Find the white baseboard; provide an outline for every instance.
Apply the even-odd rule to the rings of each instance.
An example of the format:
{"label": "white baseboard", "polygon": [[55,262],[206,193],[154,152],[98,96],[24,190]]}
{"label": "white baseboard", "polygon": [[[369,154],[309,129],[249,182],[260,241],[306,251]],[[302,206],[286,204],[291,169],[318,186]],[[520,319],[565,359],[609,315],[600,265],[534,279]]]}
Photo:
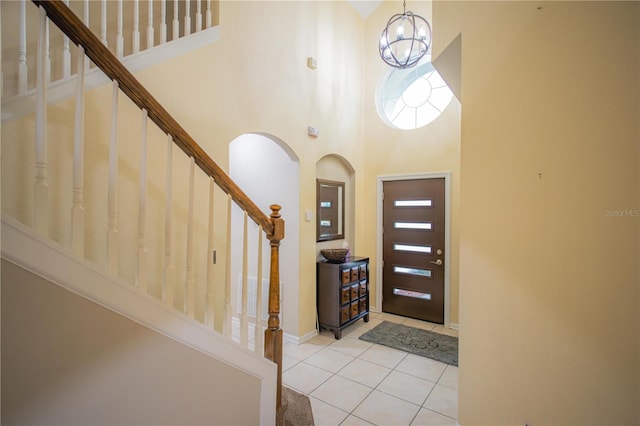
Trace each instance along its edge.
{"label": "white baseboard", "polygon": [[261,382],[260,403],[260,412],[261,424],[272,424],[275,417],[275,407],[277,380],[277,369],[275,364],[261,356],[242,347],[215,331],[179,312],[165,305],[161,301],[121,280],[112,277],[92,263],[69,252],[57,244],[38,235],[28,228],[11,218],[2,217],[1,232],[1,254],[2,258],[47,280],[161,334],[177,341],[255,377]]}
{"label": "white baseboard", "polygon": [[[291,343],[300,344],[318,335],[318,330],[313,330],[299,337],[288,333],[283,332],[283,343]],[[255,333],[255,318],[250,318],[248,325],[249,342],[253,342]],[[240,318],[236,316],[232,316],[232,330],[239,329],[240,325]],[[234,335],[234,340],[238,339],[238,336]],[[263,334],[265,329],[263,325]]]}
{"label": "white baseboard", "polygon": [[283,339],[285,342],[289,342],[297,344],[305,343],[304,342],[309,340],[318,335],[318,331],[314,329],[314,330],[311,331],[299,337],[286,333],[284,333]]}

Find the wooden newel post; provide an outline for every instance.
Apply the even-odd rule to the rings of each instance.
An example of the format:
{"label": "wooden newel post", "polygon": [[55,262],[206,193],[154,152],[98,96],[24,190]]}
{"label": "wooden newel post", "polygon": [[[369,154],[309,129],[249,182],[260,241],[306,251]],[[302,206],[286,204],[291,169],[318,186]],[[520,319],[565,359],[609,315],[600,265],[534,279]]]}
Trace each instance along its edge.
{"label": "wooden newel post", "polygon": [[265,331],[264,353],[265,357],[277,364],[277,384],[276,407],[278,413],[281,408],[282,382],[282,356],[283,334],[280,323],[279,265],[279,250],[280,242],[284,237],[284,222],[279,213],[281,206],[275,204],[270,206],[272,211],[270,218],[273,225],[273,232],[266,237],[270,240],[271,253],[269,295],[269,302],[268,309],[269,315],[267,327]]}

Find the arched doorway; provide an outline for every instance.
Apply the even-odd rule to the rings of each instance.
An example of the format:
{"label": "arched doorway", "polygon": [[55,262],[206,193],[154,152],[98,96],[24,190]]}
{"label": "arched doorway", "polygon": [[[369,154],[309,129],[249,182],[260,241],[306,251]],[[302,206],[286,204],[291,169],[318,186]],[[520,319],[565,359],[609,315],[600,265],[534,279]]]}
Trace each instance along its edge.
{"label": "arched doorway", "polygon": [[[280,264],[281,304],[286,304],[286,309],[282,309],[281,326],[285,333],[298,336],[299,292],[299,198],[299,158],[284,141],[271,135],[251,133],[240,136],[232,141],[229,148],[229,175],[263,212],[269,214],[271,204],[278,204],[282,206],[281,214],[285,222],[285,238],[280,245]],[[242,250],[243,214],[235,205],[232,211],[232,251],[231,278],[232,290],[231,301],[235,313],[238,309],[238,283],[242,276],[241,254]],[[269,245],[263,243],[263,257],[265,264],[262,281],[249,274],[249,292],[261,281],[263,288],[263,319],[267,316],[266,302],[269,275],[268,260],[270,258]],[[248,230],[250,242],[256,241],[258,229],[252,221]],[[249,262],[255,261],[257,248],[249,250]]]}

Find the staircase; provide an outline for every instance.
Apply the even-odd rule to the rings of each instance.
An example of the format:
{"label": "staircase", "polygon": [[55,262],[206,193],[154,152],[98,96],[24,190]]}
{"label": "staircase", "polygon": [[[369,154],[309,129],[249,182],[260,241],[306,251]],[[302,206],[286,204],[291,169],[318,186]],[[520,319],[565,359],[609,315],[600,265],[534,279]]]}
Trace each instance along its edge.
{"label": "staircase", "polygon": [[[2,2],[2,20],[17,23],[10,37],[3,26],[2,181],[2,259],[148,328],[259,379],[259,423],[272,424],[281,405],[282,337],[279,315],[280,311],[278,247],[284,236],[284,223],[275,204],[268,216],[258,208],[134,76],[131,69],[169,54],[217,37],[215,1],[151,1],[146,3],[147,32],[141,32],[138,1],[101,2],[36,1]],[[231,224],[232,208],[244,211],[244,223]],[[231,244],[242,244],[243,259],[231,259]],[[231,241],[231,226],[242,226],[242,241]],[[237,290],[231,276],[232,264],[242,271]],[[239,309],[231,305],[231,291],[239,291]],[[100,22],[99,31],[91,31],[86,22]],[[37,16],[37,25],[27,25],[27,16]],[[98,19],[93,14],[97,3],[101,5]],[[270,283],[263,296],[262,281]],[[61,30],[57,44],[52,33]],[[107,13],[109,7],[115,9],[115,18]],[[8,72],[12,60],[16,73]],[[134,6],[131,16],[123,10]],[[115,20],[115,33],[108,32]],[[109,424],[109,413],[101,420]],[[263,260],[270,256],[269,269]]]}

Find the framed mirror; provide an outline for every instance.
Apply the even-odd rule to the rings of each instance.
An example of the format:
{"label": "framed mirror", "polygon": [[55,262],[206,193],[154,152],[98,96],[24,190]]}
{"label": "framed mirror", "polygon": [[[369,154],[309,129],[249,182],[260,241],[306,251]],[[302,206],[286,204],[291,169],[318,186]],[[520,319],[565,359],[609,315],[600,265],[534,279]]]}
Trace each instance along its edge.
{"label": "framed mirror", "polygon": [[327,241],[331,240],[344,239],[345,186],[344,182],[317,179],[316,191],[317,201],[316,211],[317,225],[317,241]]}

